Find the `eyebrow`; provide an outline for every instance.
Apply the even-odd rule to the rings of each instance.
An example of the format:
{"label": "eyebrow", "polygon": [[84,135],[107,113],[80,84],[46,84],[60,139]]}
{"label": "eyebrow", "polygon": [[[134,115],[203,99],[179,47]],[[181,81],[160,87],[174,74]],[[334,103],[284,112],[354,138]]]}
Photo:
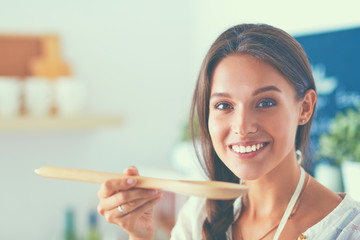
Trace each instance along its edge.
{"label": "eyebrow", "polygon": [[254,91],[253,96],[254,96],[267,91],[274,91],[279,92],[281,93],[282,91],[278,88],[272,85],[270,86],[269,86],[257,89],[258,90]]}
{"label": "eyebrow", "polygon": [[[279,92],[281,93],[282,91],[278,88],[272,85],[271,86],[267,86],[267,87],[260,88],[254,91],[253,96],[255,96],[261,93],[269,91],[274,91]],[[225,97],[230,98],[231,96],[230,94],[226,93],[225,93],[219,92],[221,93],[213,93],[210,98],[210,99],[212,98],[221,97]]]}
{"label": "eyebrow", "polygon": [[231,96],[231,95],[227,93],[223,93],[219,92],[221,93],[213,93],[210,97],[210,99],[219,97],[223,97],[230,98]]}

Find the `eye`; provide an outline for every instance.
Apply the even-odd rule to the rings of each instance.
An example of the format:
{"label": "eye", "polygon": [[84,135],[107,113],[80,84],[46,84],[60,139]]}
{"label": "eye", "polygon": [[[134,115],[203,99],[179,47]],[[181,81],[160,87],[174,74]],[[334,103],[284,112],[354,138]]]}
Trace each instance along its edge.
{"label": "eye", "polygon": [[222,110],[232,109],[232,107],[229,103],[223,102],[219,102],[221,103],[217,103],[214,107],[215,109]]}
{"label": "eye", "polygon": [[261,100],[258,104],[257,107],[262,108],[267,108],[272,107],[277,105],[275,104],[277,104],[275,100],[271,99],[263,99],[265,100]]}

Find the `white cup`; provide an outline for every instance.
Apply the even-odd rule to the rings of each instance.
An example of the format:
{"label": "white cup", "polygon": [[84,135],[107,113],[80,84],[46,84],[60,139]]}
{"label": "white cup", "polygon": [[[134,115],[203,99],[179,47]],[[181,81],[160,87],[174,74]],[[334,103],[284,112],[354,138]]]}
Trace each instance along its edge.
{"label": "white cup", "polygon": [[49,79],[45,78],[36,77],[32,77],[25,80],[24,93],[25,105],[29,115],[41,116],[45,116],[50,114],[50,108],[52,104],[51,83]]}
{"label": "white cup", "polygon": [[86,100],[86,90],[84,85],[74,79],[65,77],[61,77],[56,80],[55,85],[54,97],[58,115],[66,117],[73,116],[79,114],[84,107]]}
{"label": "white cup", "polygon": [[20,85],[19,81],[15,78],[5,77],[0,77],[0,117],[14,117],[18,115],[20,106]]}

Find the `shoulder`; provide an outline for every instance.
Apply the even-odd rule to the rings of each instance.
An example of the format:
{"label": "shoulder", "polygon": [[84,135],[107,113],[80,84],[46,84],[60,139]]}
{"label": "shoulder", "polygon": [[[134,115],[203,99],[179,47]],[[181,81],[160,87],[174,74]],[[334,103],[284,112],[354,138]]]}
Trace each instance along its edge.
{"label": "shoulder", "polygon": [[171,233],[171,240],[184,240],[197,239],[201,239],[202,235],[202,225],[206,217],[206,199],[198,197],[190,197],[179,212],[176,223]]}
{"label": "shoulder", "polygon": [[323,219],[319,222],[307,230],[304,234],[309,239],[348,239],[360,239],[360,202],[354,201],[351,197],[347,195],[343,195],[344,198],[336,208]]}

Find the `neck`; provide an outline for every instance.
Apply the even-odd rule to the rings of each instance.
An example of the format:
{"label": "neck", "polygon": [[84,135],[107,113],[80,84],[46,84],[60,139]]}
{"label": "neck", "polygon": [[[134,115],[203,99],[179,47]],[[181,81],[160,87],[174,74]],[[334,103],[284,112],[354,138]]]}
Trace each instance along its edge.
{"label": "neck", "polygon": [[297,186],[300,176],[300,167],[296,161],[294,153],[294,157],[283,161],[275,168],[260,179],[246,181],[246,183],[249,187],[249,191],[246,197],[244,197],[243,203],[248,216],[254,220],[268,218],[281,218]]}

